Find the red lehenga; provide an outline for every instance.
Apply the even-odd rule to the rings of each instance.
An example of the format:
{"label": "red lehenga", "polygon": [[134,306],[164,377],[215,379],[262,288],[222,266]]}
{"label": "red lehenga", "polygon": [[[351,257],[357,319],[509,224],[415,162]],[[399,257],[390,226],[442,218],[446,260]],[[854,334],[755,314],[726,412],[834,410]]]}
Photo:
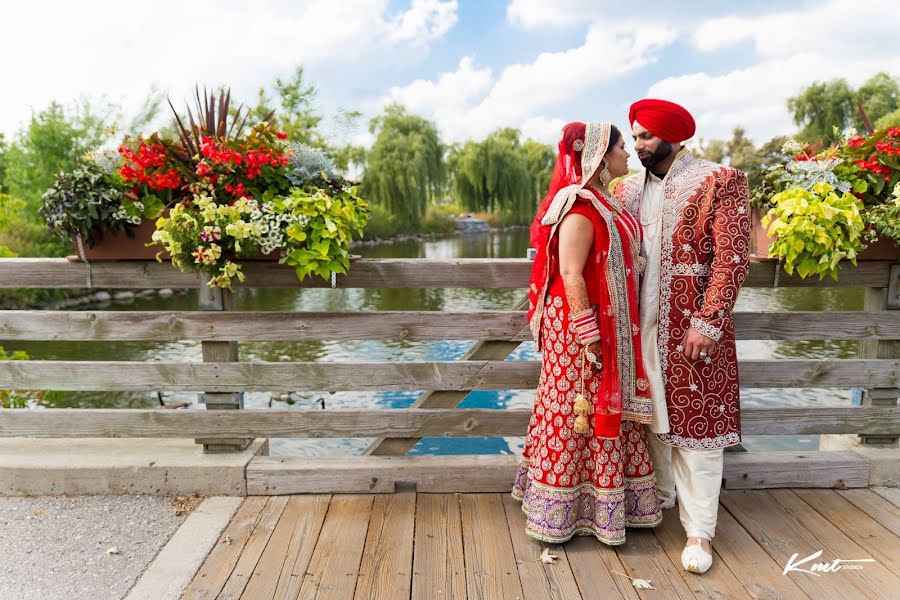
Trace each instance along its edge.
{"label": "red lehenga", "polygon": [[[550,192],[532,226],[532,243],[538,251],[531,279],[529,316],[537,347],[542,350],[542,371],[520,465],[512,491],[526,515],[526,533],[533,538],[552,543],[564,542],[575,535],[593,535],[610,546],[625,543],[625,527],[655,527],[662,519],[655,478],[642,423],[651,423],[652,404],[641,358],[638,308],[640,223],[621,208],[615,198],[585,185],[593,171],[589,160],[566,138],[572,123],[565,130]],[[595,305],[601,333],[603,370],[585,377],[582,391],[582,355],[559,270],[557,225],[566,214],[580,213],[592,221],[595,237],[583,272],[590,303]],[[573,406],[576,394],[583,393],[593,408],[587,432],[576,433]],[[588,124],[582,134],[584,152],[588,152],[597,124]],[[594,140],[600,147],[604,155],[606,142]]]}

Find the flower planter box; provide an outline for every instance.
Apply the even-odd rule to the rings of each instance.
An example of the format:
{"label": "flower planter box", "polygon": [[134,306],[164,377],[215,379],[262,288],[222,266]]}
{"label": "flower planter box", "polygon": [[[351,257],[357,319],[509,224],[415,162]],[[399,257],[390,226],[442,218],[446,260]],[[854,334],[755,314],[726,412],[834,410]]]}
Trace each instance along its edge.
{"label": "flower planter box", "polygon": [[[157,253],[163,249],[159,246],[148,247],[144,245],[151,242],[151,237],[155,230],[155,221],[144,219],[140,224],[132,228],[133,238],[122,232],[116,231],[104,233],[91,248],[86,242],[79,243],[77,237],[73,239],[76,255],[68,257],[71,261],[79,261],[148,260],[156,260]],[[167,259],[168,255],[163,253],[162,258]]]}
{"label": "flower planter box", "polygon": [[[750,256],[756,260],[778,260],[768,256],[768,248],[775,239],[768,236],[766,229],[761,225],[761,220],[766,213],[759,209],[753,209],[751,213],[751,234],[750,238],[751,250]],[[892,240],[881,238],[876,243],[870,245],[857,256],[857,260],[900,260],[900,247],[894,244]]]}

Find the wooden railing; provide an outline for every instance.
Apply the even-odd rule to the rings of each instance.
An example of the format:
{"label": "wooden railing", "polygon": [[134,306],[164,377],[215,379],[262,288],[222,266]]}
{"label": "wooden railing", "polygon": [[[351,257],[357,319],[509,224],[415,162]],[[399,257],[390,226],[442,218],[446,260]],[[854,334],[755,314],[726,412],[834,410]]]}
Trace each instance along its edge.
{"label": "wooden railing", "polygon": [[[152,288],[193,287],[201,289],[198,311],[0,311],[0,344],[21,340],[76,341],[203,341],[203,362],[0,361],[0,389],[127,391],[202,391],[208,408],[238,408],[237,391],[350,391],[421,390],[428,392],[408,409],[304,410],[222,410],[190,411],[107,409],[0,410],[0,437],[194,437],[209,450],[237,450],[253,437],[284,438],[300,437],[377,438],[365,453],[396,456],[405,454],[421,437],[522,436],[531,412],[527,409],[492,410],[455,408],[469,391],[483,389],[535,389],[540,371],[539,362],[503,360],[522,342],[531,339],[520,304],[515,310],[465,312],[409,311],[377,312],[232,312],[229,295],[209,291],[197,275],[152,262],[81,263],[54,259],[0,259],[0,288]],[[900,368],[900,311],[887,309],[900,295],[900,267],[889,262],[868,262],[842,268],[839,281],[804,280],[780,274],[780,287],[867,287],[866,311],[836,312],[738,312],[734,319],[739,340],[861,340],[862,354],[858,359],[783,359],[739,361],[743,388],[863,388],[870,391],[862,405],[836,408],[742,408],[742,433],[786,435],[840,433],[862,434],[870,442],[891,443],[900,435],[900,411],[897,407]],[[338,288],[523,288],[531,268],[525,259],[382,259],[356,262],[348,276],[337,277]],[[393,339],[480,341],[459,361],[327,363],[239,362],[237,349],[240,342],[265,341]],[[330,287],[328,282],[314,281],[298,284],[291,269],[262,261],[248,266],[246,287]],[[749,287],[771,287],[775,279],[775,264],[754,262],[745,285]]]}

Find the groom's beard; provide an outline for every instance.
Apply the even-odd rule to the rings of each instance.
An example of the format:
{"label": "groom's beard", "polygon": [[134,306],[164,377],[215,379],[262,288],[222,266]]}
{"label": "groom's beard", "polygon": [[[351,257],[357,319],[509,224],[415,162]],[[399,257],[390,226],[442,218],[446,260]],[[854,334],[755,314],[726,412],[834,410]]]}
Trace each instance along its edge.
{"label": "groom's beard", "polygon": [[640,161],[645,168],[650,169],[666,159],[670,156],[673,150],[673,146],[670,142],[661,141],[654,152],[649,157],[643,158],[639,158]]}

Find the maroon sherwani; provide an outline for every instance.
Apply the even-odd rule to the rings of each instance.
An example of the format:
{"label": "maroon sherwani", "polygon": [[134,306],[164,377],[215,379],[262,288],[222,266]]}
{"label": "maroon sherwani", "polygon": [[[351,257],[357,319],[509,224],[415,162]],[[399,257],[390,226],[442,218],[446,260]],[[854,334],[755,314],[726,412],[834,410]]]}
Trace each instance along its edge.
{"label": "maroon sherwani", "polygon": [[[658,434],[659,439],[669,445],[689,449],[714,449],[740,443],[740,412],[738,368],[732,311],[749,267],[749,208],[746,179],[741,171],[696,158],[684,150],[677,157],[664,180],[661,209],[661,256],[657,273],[645,272],[645,277],[658,277],[659,305],[657,342],[670,432]],[[682,340],[690,327],[719,342],[715,352],[704,360],[692,361],[683,354]],[[615,190],[627,210],[638,217],[647,174],[642,171],[621,182]]]}

